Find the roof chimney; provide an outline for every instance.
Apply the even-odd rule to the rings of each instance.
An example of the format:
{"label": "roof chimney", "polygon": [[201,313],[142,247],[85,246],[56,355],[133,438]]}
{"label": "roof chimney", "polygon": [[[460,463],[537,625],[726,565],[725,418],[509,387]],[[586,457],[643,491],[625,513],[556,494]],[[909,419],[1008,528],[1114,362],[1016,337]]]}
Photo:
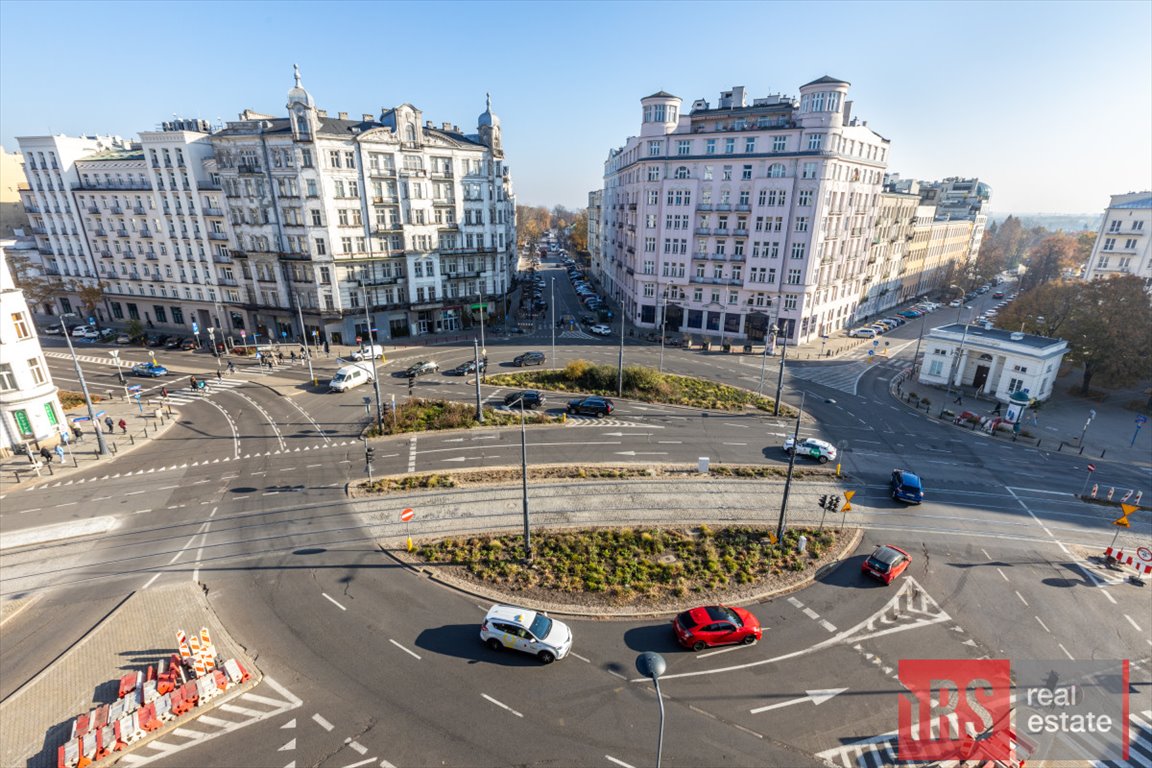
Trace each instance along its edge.
{"label": "roof chimney", "polygon": [[348,118],[348,113],[346,112],[338,112],[338,119],[345,120],[349,119]]}
{"label": "roof chimney", "polygon": [[367,113],[362,113],[362,120],[365,122],[372,122],[374,118],[373,114]]}

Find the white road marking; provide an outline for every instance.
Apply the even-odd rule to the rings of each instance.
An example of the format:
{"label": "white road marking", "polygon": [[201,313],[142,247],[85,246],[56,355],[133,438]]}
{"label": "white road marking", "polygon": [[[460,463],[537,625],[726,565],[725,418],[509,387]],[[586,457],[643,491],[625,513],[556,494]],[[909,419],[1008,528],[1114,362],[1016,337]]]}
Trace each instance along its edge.
{"label": "white road marking", "polygon": [[738,645],[734,645],[719,649],[718,649],[703,653],[696,654],[695,658],[702,659],[721,654],[729,653],[731,652],[749,648],[752,646]]}
{"label": "white road marking", "polygon": [[317,463],[319,464],[314,464],[306,465],[306,468],[316,468],[321,467],[324,465]]}
{"label": "white road marking", "polygon": [[152,578],[147,581],[144,585],[142,589],[147,589],[158,579],[161,574],[159,573],[155,573]]}
{"label": "white road marking", "polygon": [[1009,579],[1000,568],[996,568],[997,571],[1002,577],[1005,581],[1009,581]]}
{"label": "white road marking", "polygon": [[482,697],[492,703],[510,712],[518,717],[523,718],[522,714],[514,710],[510,707],[487,695],[482,693]]}
{"label": "white road marking", "polygon": [[282,700],[274,699],[249,692],[242,695],[240,698],[248,701],[252,701],[265,704],[269,706],[280,706],[284,703]]}
{"label": "white road marking", "polygon": [[418,660],[421,660],[421,656],[412,651],[393,639],[388,640],[394,645]]}
{"label": "white road marking", "polygon": [[1067,655],[1070,660],[1074,660],[1074,657],[1068,651],[1061,643],[1058,643],[1058,647]]}
{"label": "white road marking", "polygon": [[[346,738],[345,743],[359,754],[362,755],[368,751],[367,748],[355,741],[351,740],[351,738]],[[352,768],[352,766],[348,766],[345,768]],[[368,762],[375,759],[371,758]],[[361,762],[356,765],[362,764]]]}
{"label": "white road marking", "polygon": [[[376,758],[374,757],[343,766],[342,768],[359,768],[359,766],[363,766],[368,764],[374,762]],[[359,754],[364,754],[367,750],[366,749]],[[350,746],[357,744],[353,742]]]}
{"label": "white road marking", "polygon": [[1017,596],[1025,606],[1028,606],[1028,603],[1019,591],[1014,591]]}
{"label": "white road marking", "polygon": [[142,494],[147,492],[146,488],[145,490],[140,490],[128,492],[127,492],[122,495],[128,496]]}
{"label": "white road marking", "polygon": [[1045,630],[1045,631],[1050,633],[1051,631],[1050,630],[1042,620],[1037,616],[1033,617],[1036,619]]}
{"label": "white road marking", "polygon": [[347,609],[337,601],[326,593],[322,592],[322,596],[329,600],[331,602],[343,611],[346,611]]}
{"label": "white road marking", "polygon": [[334,727],[333,724],[328,721],[319,714],[315,714],[311,717],[314,721],[327,731],[332,731]]}
{"label": "white road marking", "polygon": [[635,768],[629,764],[624,762],[609,755],[605,755],[605,759],[618,766],[622,768]]}
{"label": "white road marking", "polygon": [[571,653],[570,655],[586,663],[591,663],[589,659],[575,653]]}
{"label": "white road marking", "polygon": [[1143,631],[1141,627],[1127,614],[1124,614],[1125,617],[1132,626],[1139,632]]}
{"label": "white road marking", "polygon": [[250,717],[257,718],[264,713],[259,711],[232,704],[226,704],[228,703],[220,705],[219,709],[236,714],[241,714]]}
{"label": "white road marking", "polygon": [[981,547],[981,551],[988,560],[992,559],[990,555],[987,552],[987,551],[982,548]]}

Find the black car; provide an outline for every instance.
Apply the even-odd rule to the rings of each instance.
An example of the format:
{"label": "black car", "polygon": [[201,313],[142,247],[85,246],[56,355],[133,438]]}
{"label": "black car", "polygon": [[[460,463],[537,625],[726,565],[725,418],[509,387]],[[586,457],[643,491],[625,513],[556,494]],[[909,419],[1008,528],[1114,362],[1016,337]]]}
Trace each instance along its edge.
{"label": "black car", "polygon": [[614,409],[614,404],[609,398],[598,396],[591,396],[568,401],[567,406],[567,412],[573,414],[591,415],[598,417],[610,415]]}
{"label": "black car", "polygon": [[539,391],[533,390],[526,390],[519,392],[514,392],[507,395],[504,399],[504,405],[518,410],[522,400],[524,409],[535,409],[540,407],[545,403],[545,398]]}
{"label": "black car", "polygon": [[[467,361],[446,372],[450,375],[466,375],[472,373],[476,370],[476,365],[475,361]],[[481,359],[479,363],[479,368],[481,372],[484,372],[486,368],[486,360]]]}
{"label": "black car", "polygon": [[166,349],[177,349],[181,346],[182,340],[179,336],[169,336],[164,345]]}
{"label": "black car", "polygon": [[523,367],[531,365],[542,365],[545,361],[545,356],[543,352],[535,351],[530,351],[517,356],[513,359],[513,364],[519,367]]}
{"label": "black car", "polygon": [[406,376],[412,378],[438,371],[439,367],[437,363],[433,361],[422,361],[414,364],[405,371]]}
{"label": "black car", "polygon": [[152,347],[161,347],[167,342],[168,336],[166,335],[151,335],[147,337],[147,346]]}

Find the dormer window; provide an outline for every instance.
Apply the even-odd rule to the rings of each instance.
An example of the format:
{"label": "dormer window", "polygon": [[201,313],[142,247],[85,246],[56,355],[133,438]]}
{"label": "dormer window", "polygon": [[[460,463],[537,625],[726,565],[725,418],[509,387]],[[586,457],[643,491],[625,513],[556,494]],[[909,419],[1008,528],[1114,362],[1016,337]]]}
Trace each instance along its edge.
{"label": "dormer window", "polygon": [[406,125],[406,141],[414,143],[416,142],[416,131],[415,126],[410,123]]}

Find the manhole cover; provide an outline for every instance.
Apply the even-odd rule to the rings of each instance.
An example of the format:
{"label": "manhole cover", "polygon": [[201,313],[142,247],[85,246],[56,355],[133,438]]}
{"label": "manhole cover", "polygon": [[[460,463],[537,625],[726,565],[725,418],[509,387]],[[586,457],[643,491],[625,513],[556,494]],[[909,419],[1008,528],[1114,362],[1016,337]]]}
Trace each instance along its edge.
{"label": "manhole cover", "polygon": [[657,560],[662,564],[671,564],[677,561],[677,559],[674,555],[670,554],[665,554]]}

